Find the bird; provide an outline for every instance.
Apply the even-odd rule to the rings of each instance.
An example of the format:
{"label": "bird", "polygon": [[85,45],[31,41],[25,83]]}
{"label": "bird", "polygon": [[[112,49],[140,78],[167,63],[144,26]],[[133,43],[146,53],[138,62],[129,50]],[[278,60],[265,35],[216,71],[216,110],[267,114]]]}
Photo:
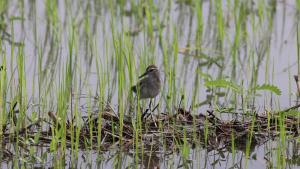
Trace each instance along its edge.
{"label": "bird", "polygon": [[159,70],[158,70],[157,66],[152,64],[147,67],[145,72],[140,76],[139,75],[139,79],[141,79],[136,85],[131,87],[131,90],[137,95],[139,95],[139,99],[155,98],[159,93],[161,88],[161,83]]}
{"label": "bird", "polygon": [[140,100],[142,99],[146,99],[150,98],[149,109],[148,109],[142,114],[141,118],[144,119],[144,117],[151,108],[152,99],[156,97],[160,92],[161,88],[161,85],[160,74],[157,66],[152,64],[147,67],[145,72],[140,76],[139,77],[140,80],[136,85],[131,87],[131,90],[137,95]]}

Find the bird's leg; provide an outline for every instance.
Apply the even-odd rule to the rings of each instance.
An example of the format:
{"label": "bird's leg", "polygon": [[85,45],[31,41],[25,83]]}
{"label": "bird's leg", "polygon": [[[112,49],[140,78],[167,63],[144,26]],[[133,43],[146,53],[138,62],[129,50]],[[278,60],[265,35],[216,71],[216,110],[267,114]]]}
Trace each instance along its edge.
{"label": "bird's leg", "polygon": [[[146,116],[148,112],[149,110],[150,109],[146,109],[143,113],[141,117],[142,120],[142,122],[145,116],[145,114]],[[147,118],[148,116],[145,117]]]}
{"label": "bird's leg", "polygon": [[[152,99],[151,99],[147,109],[145,111],[142,115],[142,119],[144,119],[144,116],[146,118],[150,117],[148,116],[151,115],[151,109]],[[150,114],[146,114],[148,113],[149,110],[150,112]],[[147,115],[147,116],[146,117],[146,115]]]}
{"label": "bird's leg", "polygon": [[158,108],[159,104],[159,103],[150,111],[153,112]]}
{"label": "bird's leg", "polygon": [[[157,127],[157,125],[155,121],[152,113],[158,106],[158,104],[152,111],[151,108],[152,98],[150,101],[149,107],[150,111],[150,115],[152,120],[154,123],[155,127]],[[149,115],[148,114],[148,116],[149,116]]]}
{"label": "bird's leg", "polygon": [[150,99],[149,108],[150,112],[151,110],[152,99]]}

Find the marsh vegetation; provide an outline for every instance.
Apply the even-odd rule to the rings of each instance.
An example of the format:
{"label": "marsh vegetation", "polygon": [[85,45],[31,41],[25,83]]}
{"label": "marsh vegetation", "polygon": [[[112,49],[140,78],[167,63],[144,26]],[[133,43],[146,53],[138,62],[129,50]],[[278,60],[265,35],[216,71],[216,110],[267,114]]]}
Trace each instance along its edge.
{"label": "marsh vegetation", "polygon": [[[300,1],[256,0],[153,0],[146,1],[128,0],[0,0],[0,156],[2,168],[195,168],[300,168],[300,136],[299,88],[298,76],[300,72],[300,33],[299,21]],[[155,63],[160,72],[161,88],[159,95],[154,98],[149,106],[150,99],[140,100],[131,90],[147,67]]]}

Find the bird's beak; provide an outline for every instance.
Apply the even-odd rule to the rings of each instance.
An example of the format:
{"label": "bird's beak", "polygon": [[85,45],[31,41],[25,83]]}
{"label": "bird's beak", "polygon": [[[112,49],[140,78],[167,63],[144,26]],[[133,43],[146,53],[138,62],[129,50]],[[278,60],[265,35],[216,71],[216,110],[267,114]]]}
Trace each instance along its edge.
{"label": "bird's beak", "polygon": [[147,75],[148,73],[149,72],[145,72],[145,73],[138,77],[141,78]]}

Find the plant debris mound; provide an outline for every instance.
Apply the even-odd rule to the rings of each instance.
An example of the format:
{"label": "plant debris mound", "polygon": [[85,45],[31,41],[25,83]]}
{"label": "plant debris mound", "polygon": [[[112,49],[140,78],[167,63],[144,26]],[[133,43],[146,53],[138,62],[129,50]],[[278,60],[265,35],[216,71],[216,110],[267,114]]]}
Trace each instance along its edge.
{"label": "plant debris mound", "polygon": [[[275,139],[283,129],[287,134],[297,136],[299,135],[300,118],[288,116],[283,112],[275,114],[267,113],[263,115],[254,114],[245,118],[230,120],[223,120],[217,117],[213,111],[208,111],[204,114],[194,115],[189,111],[179,107],[174,114],[164,113],[157,115],[148,112],[148,116],[140,120],[134,119],[130,116],[119,117],[112,111],[108,111],[98,112],[96,116],[83,117],[80,125],[75,123],[75,119],[63,123],[62,119],[58,118],[54,112],[49,112],[50,121],[39,119],[26,127],[22,128],[17,132],[13,132],[5,125],[3,128],[2,144],[6,144],[18,140],[20,146],[32,145],[39,146],[48,146],[52,143],[54,136],[60,145],[60,140],[65,136],[66,147],[71,147],[75,137],[79,137],[78,142],[79,149],[93,149],[102,151],[106,151],[118,147],[125,151],[129,151],[137,148],[146,151],[160,151],[163,146],[164,152],[169,153],[179,151],[180,146],[188,144],[192,146],[200,145],[209,151],[214,150],[222,151],[224,150],[231,151],[233,143],[237,150],[245,151],[247,144],[252,151],[256,145],[260,145],[271,139]],[[1,153],[9,157],[14,156],[7,150],[3,149]],[[37,134],[39,135],[38,142],[35,142]],[[62,131],[66,132],[63,134],[57,134]],[[49,127],[44,127],[46,123]]]}

